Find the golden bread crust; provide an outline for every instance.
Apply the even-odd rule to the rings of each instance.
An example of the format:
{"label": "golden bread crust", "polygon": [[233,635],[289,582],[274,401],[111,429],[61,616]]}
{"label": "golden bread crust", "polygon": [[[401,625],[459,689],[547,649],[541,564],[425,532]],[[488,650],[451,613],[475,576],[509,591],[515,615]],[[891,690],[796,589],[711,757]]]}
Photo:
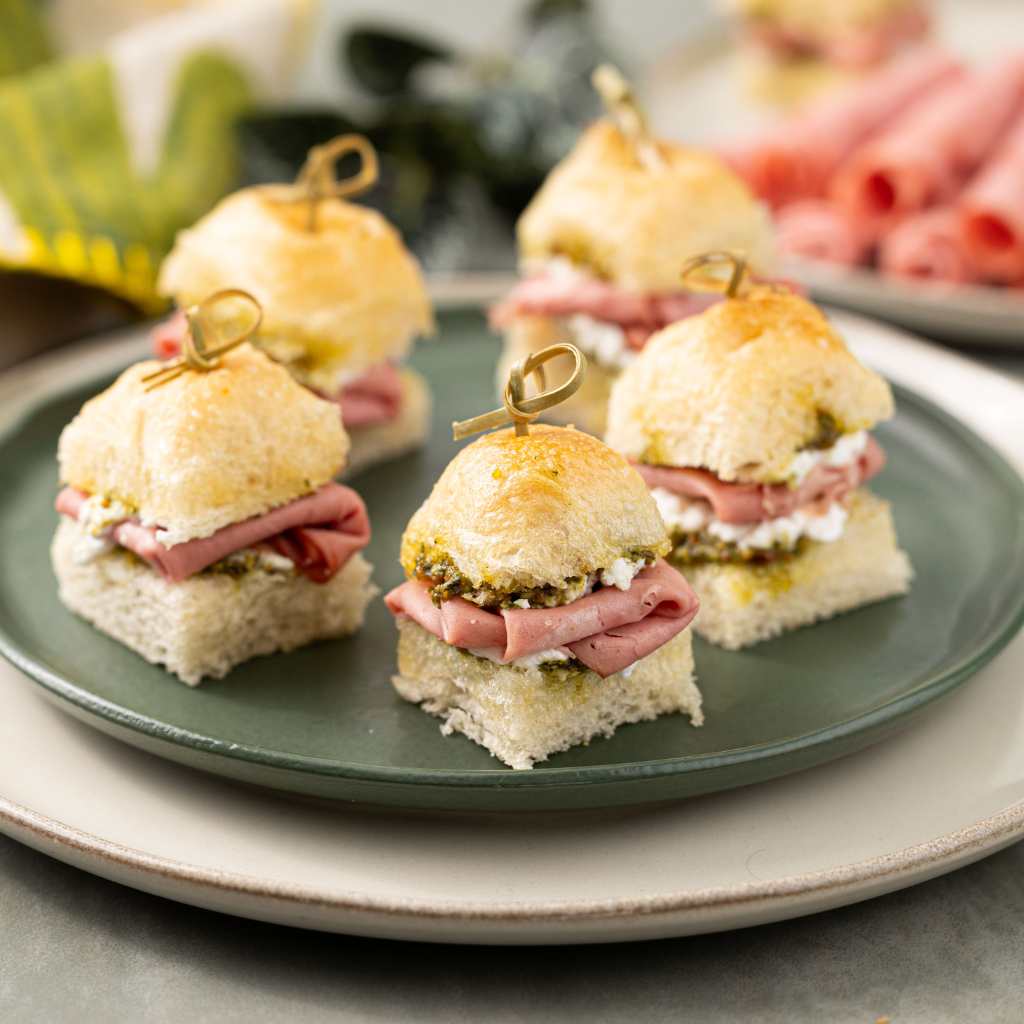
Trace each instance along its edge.
{"label": "golden bread crust", "polygon": [[260,514],[310,492],[330,480],[344,463],[349,443],[335,405],[322,400],[293,380],[286,370],[246,344],[224,355],[222,367],[208,372],[189,372],[148,392],[141,379],[162,364],[149,361],[130,366],[108,389],[88,401],[61,434],[58,449],[61,481],[85,492],[114,497],[137,509],[141,522],[167,530],[167,545],[209,535],[224,526]]}
{"label": "golden bread crust", "polygon": [[640,547],[666,553],[669,543],[656,506],[638,473],[619,455],[593,437],[571,428],[533,425],[528,435],[519,437],[510,429],[487,434],[461,450],[441,475],[428,498],[411,518],[402,540],[401,562],[408,575],[414,576],[418,557],[449,560],[473,585],[505,589],[562,585],[565,580],[609,567],[617,559]]}
{"label": "golden bread crust", "polygon": [[657,143],[665,167],[651,170],[640,162],[631,143],[609,121],[601,120],[589,127],[571,153],[552,172],[519,220],[517,231],[522,260],[527,264],[563,256],[627,290],[669,292],[682,290],[680,272],[686,260],[706,251],[728,249],[745,254],[756,272],[769,273],[774,260],[770,214],[735,173],[713,154],[667,142]]}
{"label": "golden bread crust", "polygon": [[883,378],[857,361],[818,307],[793,293],[757,287],[747,297],[720,302],[703,313],[669,326],[651,338],[636,361],[624,371],[613,388],[608,413],[607,442],[630,458],[657,464],[706,468],[725,480],[774,481],[783,478],[794,453],[815,436],[820,411],[831,415],[843,433],[866,429],[893,414],[892,392]]}
{"label": "golden bread crust", "polygon": [[300,346],[318,365],[314,385],[328,390],[342,372],[355,373],[383,360],[404,358],[417,335],[433,331],[431,305],[418,264],[405,247],[396,229],[376,211],[337,199],[325,199],[318,208],[318,230],[305,231],[306,205],[274,201],[282,194],[279,185],[243,189],[227,197],[193,227],[179,233],[174,248],[162,266],[157,287],[183,307],[200,301],[214,291],[231,286],[246,289],[262,303],[265,313],[259,339],[274,355],[281,346]]}

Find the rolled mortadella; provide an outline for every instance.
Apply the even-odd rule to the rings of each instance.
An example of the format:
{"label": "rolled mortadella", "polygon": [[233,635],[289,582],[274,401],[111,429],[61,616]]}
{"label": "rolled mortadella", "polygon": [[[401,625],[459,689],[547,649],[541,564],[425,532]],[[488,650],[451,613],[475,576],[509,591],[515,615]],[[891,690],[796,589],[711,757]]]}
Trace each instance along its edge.
{"label": "rolled mortadella", "polygon": [[783,207],[776,216],[776,240],[781,252],[802,258],[824,261],[845,266],[855,266],[866,260],[876,240],[863,230],[861,225],[833,202],[823,199],[807,199]]}
{"label": "rolled mortadella", "polygon": [[722,154],[760,196],[776,208],[799,199],[822,196],[834,171],[861,145],[928,90],[962,72],[959,63],[947,53],[931,47],[920,47],[879,73],[817,103],[803,113],[769,129],[749,143],[726,149]]}
{"label": "rolled mortadella", "polygon": [[983,279],[1009,284],[1024,280],[1024,113],[1020,113],[1003,144],[979,174],[963,192],[959,206],[962,230],[967,250]]}
{"label": "rolled mortadella", "polygon": [[968,254],[960,224],[959,213],[953,205],[935,208],[908,218],[886,236],[879,249],[879,267],[885,273],[896,277],[965,283],[977,281],[977,271]]}
{"label": "rolled mortadella", "polygon": [[876,223],[878,232],[925,208],[951,202],[969,176],[979,168],[998,146],[1024,100],[1024,55],[1015,55],[980,73],[946,81],[943,86],[912,104],[880,135],[855,154],[836,175],[829,194],[855,218]]}

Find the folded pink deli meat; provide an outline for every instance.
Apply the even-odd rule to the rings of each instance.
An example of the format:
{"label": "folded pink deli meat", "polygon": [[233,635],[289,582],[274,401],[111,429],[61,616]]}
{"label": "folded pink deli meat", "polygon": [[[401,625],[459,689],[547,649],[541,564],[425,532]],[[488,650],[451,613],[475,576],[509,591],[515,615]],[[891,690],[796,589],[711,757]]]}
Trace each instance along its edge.
{"label": "folded pink deli meat", "polygon": [[952,77],[906,109],[882,134],[867,144],[837,173],[830,190],[832,197],[862,223],[871,224],[876,235],[898,221],[929,206],[952,201],[968,179],[995,152],[1024,97],[1024,55],[1015,55],[975,74]]}
{"label": "folded pink deli meat", "polygon": [[775,207],[779,250],[804,259],[846,266],[872,266],[892,277],[1020,287],[1024,276],[1024,51],[994,58],[984,65],[969,69],[934,49],[922,49],[890,67],[731,149],[733,163],[754,189]]}
{"label": "folded pink deli meat", "polygon": [[661,488],[686,497],[706,500],[711,504],[715,517],[724,522],[738,524],[755,522],[790,515],[799,508],[821,501],[829,503],[837,501],[878,474],[885,465],[885,452],[870,434],[864,452],[849,465],[833,466],[822,464],[816,465],[798,486],[792,488],[787,484],[734,483],[721,480],[707,470],[692,468],[636,464],[636,468],[650,488]]}
{"label": "folded pink deli meat", "polygon": [[983,277],[1006,284],[1024,284],[1024,110],[1022,110],[1003,144],[982,173],[966,189],[961,200],[961,222],[968,251]]}
{"label": "folded pink deli meat", "polygon": [[949,55],[934,48],[919,48],[857,86],[824,98],[796,116],[769,128],[749,142],[728,148],[723,154],[756,192],[774,207],[804,198],[824,195],[832,175],[854,150],[930,89],[960,73],[960,65]]}
{"label": "folded pink deli meat", "polygon": [[[194,539],[168,547],[160,543],[158,527],[142,525],[135,519],[126,519],[109,527],[109,539],[144,559],[168,581],[181,582],[237,551],[264,546],[292,561],[298,570],[316,583],[327,582],[359,551],[370,542],[370,527],[365,505],[356,492],[340,484],[328,483],[313,493],[260,515],[224,527],[208,537]],[[89,495],[66,486],[55,499],[57,512],[77,520]]]}
{"label": "folded pink deli meat", "polygon": [[485,652],[496,660],[506,662],[550,650],[565,650],[603,678],[613,675],[656,650],[687,627],[697,613],[698,600],[682,575],[661,560],[637,574],[627,591],[605,586],[568,604],[550,608],[504,609],[499,612],[486,610],[462,598],[454,596],[436,606],[431,599],[429,582],[411,579],[391,591],[384,600],[394,616],[406,616],[447,644],[468,650]]}

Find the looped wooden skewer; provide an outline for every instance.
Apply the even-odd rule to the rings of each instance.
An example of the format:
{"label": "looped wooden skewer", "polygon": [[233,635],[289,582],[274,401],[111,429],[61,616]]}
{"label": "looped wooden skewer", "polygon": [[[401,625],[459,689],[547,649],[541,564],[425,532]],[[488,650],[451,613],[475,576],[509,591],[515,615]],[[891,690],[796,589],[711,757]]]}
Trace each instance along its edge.
{"label": "looped wooden skewer", "polygon": [[600,96],[608,114],[622,133],[632,141],[639,158],[650,169],[663,168],[664,162],[655,142],[650,133],[646,117],[637,101],[631,85],[618,69],[610,64],[602,64],[592,72],[591,83]]}
{"label": "looped wooden skewer", "polygon": [[[559,404],[575,393],[583,383],[586,371],[586,359],[577,347],[568,343],[559,343],[545,348],[514,364],[503,392],[503,408],[452,424],[454,440],[461,440],[474,434],[512,423],[518,436],[526,435],[530,424],[545,410]],[[547,388],[543,364],[561,355],[569,355],[574,361],[573,371],[566,382],[550,390],[544,390],[530,398],[525,398],[525,380],[531,374],[537,374],[542,389]]]}
{"label": "looped wooden skewer", "polygon": [[[693,257],[685,263],[681,272],[682,281],[692,289],[708,292],[720,292],[730,299],[740,296],[740,289],[746,284],[749,273],[748,263],[744,257],[730,251],[713,251]],[[729,264],[732,269],[727,281],[718,275],[708,274],[695,276],[695,272],[705,267]]]}
{"label": "looped wooden skewer", "polygon": [[[282,197],[285,202],[304,202],[308,204],[307,231],[314,232],[317,228],[317,215],[319,203],[327,197],[343,198],[361,193],[374,185],[379,177],[379,166],[376,150],[367,137],[357,134],[347,134],[338,136],[323,144],[312,147],[291,189],[291,194]],[[336,163],[343,157],[353,153],[360,157],[361,165],[359,171],[351,177],[339,180],[334,176]]]}
{"label": "looped wooden skewer", "polygon": [[[235,288],[230,288],[215,292],[199,303],[185,310],[187,328],[182,339],[182,351],[179,357],[166,363],[159,369],[143,377],[147,392],[172,380],[189,371],[207,372],[219,366],[221,356],[244,342],[258,330],[263,318],[263,311],[259,302],[249,292]],[[210,310],[220,302],[231,299],[242,299],[251,305],[255,311],[255,319],[235,335],[226,338],[218,335],[218,329],[209,318]],[[206,343],[212,337],[213,345]]]}

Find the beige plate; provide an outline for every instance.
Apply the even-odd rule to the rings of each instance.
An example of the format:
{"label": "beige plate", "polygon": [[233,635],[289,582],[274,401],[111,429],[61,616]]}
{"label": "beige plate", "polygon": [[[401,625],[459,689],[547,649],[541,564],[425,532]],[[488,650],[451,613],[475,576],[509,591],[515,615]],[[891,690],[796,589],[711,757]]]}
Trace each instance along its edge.
{"label": "beige plate", "polygon": [[[858,755],[778,781],[675,804],[624,812],[515,817],[405,815],[324,807],[231,785],[148,756],[96,733],[49,706],[4,662],[0,672],[0,830],[67,862],[128,885],[193,904],[264,920],[342,932],[407,939],[478,943],[598,942],[680,935],[745,926],[824,910],[904,887],[961,866],[1024,836],[1024,638],[1020,635],[973,683],[935,708],[915,729]],[[938,400],[1024,466],[1023,389],[1008,379],[867,321],[842,316],[841,324],[861,355],[892,377]],[[65,383],[121,361],[131,341],[48,359],[0,381],[0,403]]]}

